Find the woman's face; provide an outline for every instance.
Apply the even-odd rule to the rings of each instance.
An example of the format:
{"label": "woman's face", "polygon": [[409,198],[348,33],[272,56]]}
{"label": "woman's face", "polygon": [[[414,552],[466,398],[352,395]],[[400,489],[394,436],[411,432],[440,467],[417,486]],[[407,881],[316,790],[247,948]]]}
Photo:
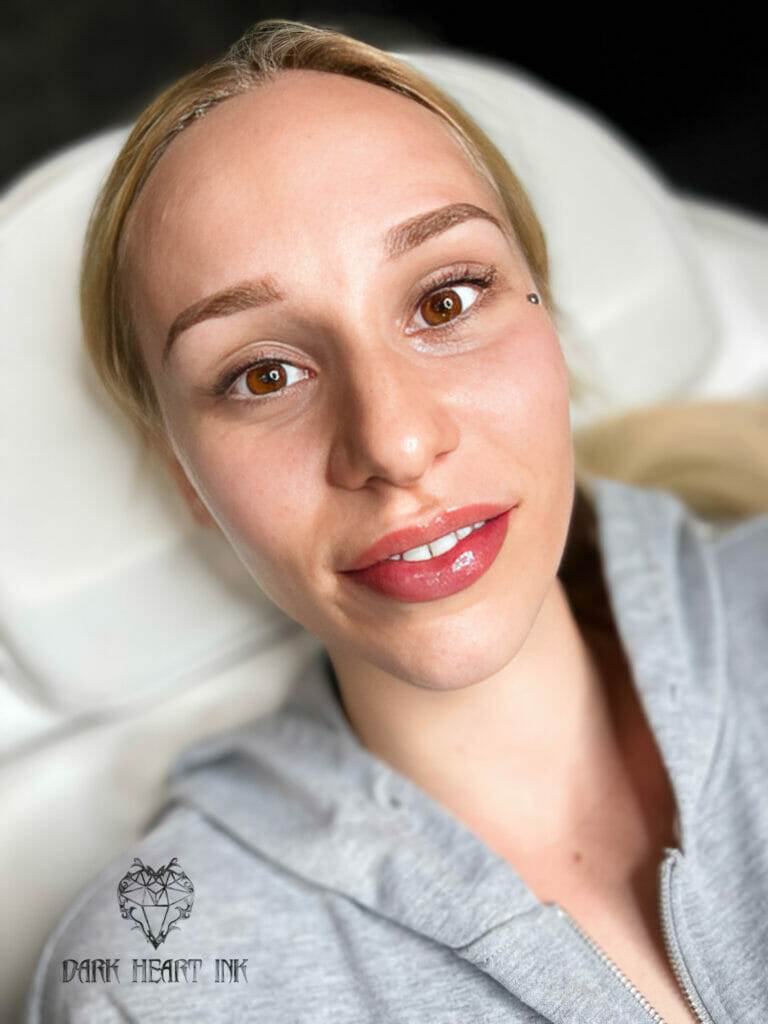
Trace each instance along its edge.
{"label": "woman's face", "polygon": [[[526,300],[536,285],[508,230],[502,206],[439,118],[412,100],[356,79],[314,71],[290,71],[272,84],[221,103],[179,135],[162,157],[128,219],[128,297],[175,455],[171,464],[189,497],[196,494],[266,595],[334,652],[345,652],[417,685],[448,689],[487,677],[515,656],[556,578],[572,508],[574,477],[567,374],[556,331],[543,305]],[[430,524],[436,515],[479,503],[492,504],[436,523],[422,540],[430,540],[513,506],[508,516],[472,533],[434,561],[392,560],[358,577],[345,572],[374,542],[398,528]],[[454,203],[460,215],[418,225],[415,219]],[[502,227],[482,215],[463,217],[471,205],[492,215]],[[419,545],[410,538],[398,538],[393,551]]]}

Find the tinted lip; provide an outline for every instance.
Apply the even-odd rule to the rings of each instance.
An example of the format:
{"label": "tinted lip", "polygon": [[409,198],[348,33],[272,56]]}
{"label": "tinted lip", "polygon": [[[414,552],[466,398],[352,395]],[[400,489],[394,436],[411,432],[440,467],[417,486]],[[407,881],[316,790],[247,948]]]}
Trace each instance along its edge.
{"label": "tinted lip", "polygon": [[446,534],[479,521],[493,518],[515,507],[519,502],[510,503],[478,503],[464,506],[449,512],[441,512],[425,523],[390,532],[362,552],[343,572],[358,571],[388,558],[394,554],[429,543]]}

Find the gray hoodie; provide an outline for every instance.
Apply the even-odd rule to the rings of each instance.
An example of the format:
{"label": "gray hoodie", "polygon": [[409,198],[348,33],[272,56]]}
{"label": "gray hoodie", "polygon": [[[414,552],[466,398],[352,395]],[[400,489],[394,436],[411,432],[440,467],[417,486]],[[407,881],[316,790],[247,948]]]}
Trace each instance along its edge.
{"label": "gray hoodie", "polygon": [[[148,833],[82,891],[45,943],[28,1000],[26,1024],[196,1021],[310,1024],[563,1022],[589,1024],[662,1020],[626,976],[557,903],[539,901],[514,870],[437,801],[360,744],[337,702],[329,659],[322,649],[309,660],[283,705],[270,715],[186,750],[168,778],[170,802]],[[717,1024],[767,1024],[768,1008],[768,514],[722,529],[707,527],[672,493],[593,477],[599,542],[610,601],[644,709],[671,780],[678,810],[677,841],[659,864],[659,900],[670,960],[700,1019]]]}

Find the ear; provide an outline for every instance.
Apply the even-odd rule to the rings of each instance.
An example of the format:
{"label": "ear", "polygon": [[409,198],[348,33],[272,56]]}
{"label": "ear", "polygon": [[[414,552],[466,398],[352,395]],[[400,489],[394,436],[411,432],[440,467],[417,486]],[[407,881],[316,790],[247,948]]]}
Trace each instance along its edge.
{"label": "ear", "polygon": [[183,467],[175,455],[169,453],[164,456],[165,463],[190,509],[195,520],[200,524],[207,527],[219,527],[200,498],[190,481]]}

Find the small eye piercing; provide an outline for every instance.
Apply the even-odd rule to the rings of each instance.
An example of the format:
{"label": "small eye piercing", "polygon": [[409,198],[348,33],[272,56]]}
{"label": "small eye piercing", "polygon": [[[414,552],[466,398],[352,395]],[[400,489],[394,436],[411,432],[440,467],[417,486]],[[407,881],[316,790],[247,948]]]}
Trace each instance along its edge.
{"label": "small eye piercing", "polygon": [[538,294],[534,292],[527,294],[527,300],[534,304],[540,304],[540,299]]}

